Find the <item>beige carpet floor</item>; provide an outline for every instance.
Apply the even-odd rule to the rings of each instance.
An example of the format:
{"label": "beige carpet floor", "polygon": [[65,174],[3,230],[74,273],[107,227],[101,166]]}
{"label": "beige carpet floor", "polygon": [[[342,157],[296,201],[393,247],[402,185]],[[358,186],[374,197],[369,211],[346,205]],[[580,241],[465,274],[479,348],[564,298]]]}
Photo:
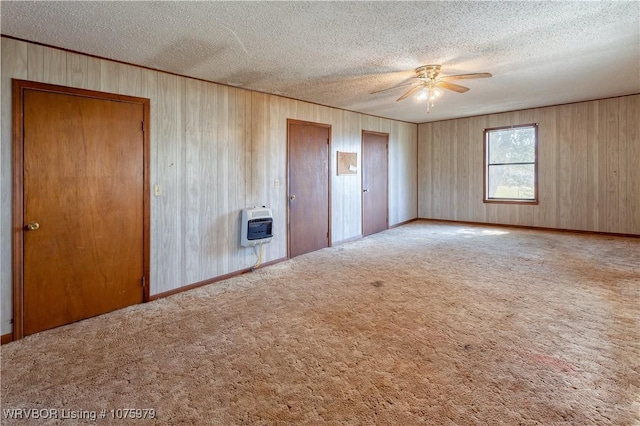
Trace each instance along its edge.
{"label": "beige carpet floor", "polygon": [[[36,424],[371,425],[640,425],[640,239],[419,221],[360,240],[312,253],[235,278],[28,337],[1,347],[2,424]],[[61,416],[81,416],[83,411],[95,411],[99,419],[10,420],[7,409],[54,409]],[[123,408],[155,409],[155,419],[122,420]]]}

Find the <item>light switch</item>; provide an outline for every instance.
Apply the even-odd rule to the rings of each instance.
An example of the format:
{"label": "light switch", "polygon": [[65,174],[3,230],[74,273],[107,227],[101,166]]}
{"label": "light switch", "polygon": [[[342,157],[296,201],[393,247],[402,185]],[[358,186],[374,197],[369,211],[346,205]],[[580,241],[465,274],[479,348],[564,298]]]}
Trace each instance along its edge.
{"label": "light switch", "polygon": [[162,194],[162,188],[160,184],[156,184],[154,187],[154,192],[155,196],[161,196]]}

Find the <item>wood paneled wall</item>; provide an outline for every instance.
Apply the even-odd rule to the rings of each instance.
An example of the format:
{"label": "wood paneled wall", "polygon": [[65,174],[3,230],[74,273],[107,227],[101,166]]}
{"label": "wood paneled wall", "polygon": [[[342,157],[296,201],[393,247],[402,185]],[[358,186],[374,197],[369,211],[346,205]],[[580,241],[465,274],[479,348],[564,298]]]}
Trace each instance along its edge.
{"label": "wood paneled wall", "polygon": [[[241,208],[264,205],[273,209],[275,238],[265,247],[265,262],[286,257],[286,193],[287,183],[286,135],[288,118],[330,124],[332,128],[332,242],[336,243],[358,237],[361,233],[361,176],[336,176],[336,150],[357,152],[359,162],[362,129],[389,133],[390,225],[417,218],[417,125],[393,121],[173,75],[86,56],[2,37],[1,155],[0,258],[1,335],[11,332],[11,80],[16,78],[149,98],[151,103],[151,186],[161,185],[163,195],[151,197],[151,294],[155,295],[250,267],[257,261],[252,250],[239,248]],[[274,185],[276,178],[280,183],[279,188]]]}
{"label": "wood paneled wall", "polygon": [[[615,98],[423,124],[419,125],[419,218],[429,218],[615,233],[640,234],[640,94]],[[483,204],[483,129],[529,123],[539,123],[539,205]]]}

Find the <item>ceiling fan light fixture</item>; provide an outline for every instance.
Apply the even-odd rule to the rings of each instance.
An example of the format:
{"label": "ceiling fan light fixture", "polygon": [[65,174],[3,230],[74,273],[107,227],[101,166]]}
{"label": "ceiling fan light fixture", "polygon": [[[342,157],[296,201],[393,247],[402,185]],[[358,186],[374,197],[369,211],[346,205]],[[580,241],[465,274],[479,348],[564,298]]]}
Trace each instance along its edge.
{"label": "ceiling fan light fixture", "polygon": [[434,105],[434,100],[442,96],[443,92],[440,88],[436,87],[433,81],[431,81],[424,86],[416,97],[417,100],[422,101],[426,100],[427,106],[427,115],[431,109]]}
{"label": "ceiling fan light fixture", "polygon": [[421,90],[420,91],[416,97],[417,100],[422,101],[429,99],[429,92],[427,88],[426,87]]}
{"label": "ceiling fan light fixture", "polygon": [[466,93],[470,88],[451,82],[451,80],[473,79],[492,77],[490,73],[485,72],[481,73],[457,74],[458,75],[439,76],[441,65],[424,65],[415,69],[415,78],[419,81],[411,83],[406,83],[396,86],[372,92],[372,94],[378,93],[402,87],[412,86],[412,87],[396,100],[396,103],[414,95],[417,100],[427,102],[427,114],[434,105],[434,100],[442,96],[444,92],[441,88],[460,93]]}
{"label": "ceiling fan light fixture", "polygon": [[432,101],[438,98],[443,95],[443,91],[437,87],[432,86],[434,85],[429,84],[424,87],[420,91],[416,97],[416,99],[421,101],[428,100]]}

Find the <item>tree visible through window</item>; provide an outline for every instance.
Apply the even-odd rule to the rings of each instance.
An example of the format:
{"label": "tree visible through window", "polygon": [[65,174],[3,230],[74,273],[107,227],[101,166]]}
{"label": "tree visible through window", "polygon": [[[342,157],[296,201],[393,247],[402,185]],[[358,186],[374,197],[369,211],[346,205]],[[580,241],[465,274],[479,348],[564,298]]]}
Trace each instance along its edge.
{"label": "tree visible through window", "polygon": [[485,146],[485,179],[484,202],[504,202],[537,203],[538,199],[537,192],[537,124],[526,125],[487,129],[484,132]]}

